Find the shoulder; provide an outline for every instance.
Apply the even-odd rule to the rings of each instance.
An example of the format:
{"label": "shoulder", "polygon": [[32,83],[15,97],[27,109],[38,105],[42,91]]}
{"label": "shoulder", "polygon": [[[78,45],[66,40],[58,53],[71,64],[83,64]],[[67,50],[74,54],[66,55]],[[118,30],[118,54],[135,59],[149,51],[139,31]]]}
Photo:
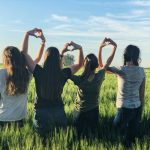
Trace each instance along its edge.
{"label": "shoulder", "polygon": [[106,70],[105,69],[101,69],[99,70],[98,70],[97,74],[102,75],[104,75]]}
{"label": "shoulder", "polygon": [[72,74],[71,79],[74,83],[75,85],[79,85],[82,81],[81,76],[75,75],[73,75]]}
{"label": "shoulder", "polygon": [[34,69],[33,74],[34,77],[38,75],[42,70],[42,67],[39,65],[37,63]]}
{"label": "shoulder", "polygon": [[62,71],[65,77],[70,78],[71,78],[72,74],[71,69],[69,68],[65,68],[63,69],[62,70]]}

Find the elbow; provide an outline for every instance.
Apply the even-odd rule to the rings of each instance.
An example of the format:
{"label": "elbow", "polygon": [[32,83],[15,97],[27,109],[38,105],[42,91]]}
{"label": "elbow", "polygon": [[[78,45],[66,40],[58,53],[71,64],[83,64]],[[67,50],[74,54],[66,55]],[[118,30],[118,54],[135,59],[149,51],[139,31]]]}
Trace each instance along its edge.
{"label": "elbow", "polygon": [[78,65],[80,69],[83,65],[83,62],[81,62],[78,64]]}

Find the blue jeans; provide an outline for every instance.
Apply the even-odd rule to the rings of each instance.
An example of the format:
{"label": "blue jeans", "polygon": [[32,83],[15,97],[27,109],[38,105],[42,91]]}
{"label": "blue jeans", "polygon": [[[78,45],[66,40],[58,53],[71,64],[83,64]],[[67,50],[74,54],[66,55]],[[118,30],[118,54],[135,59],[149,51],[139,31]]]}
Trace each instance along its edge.
{"label": "blue jeans", "polygon": [[37,109],[35,110],[35,114],[33,122],[35,129],[41,136],[45,136],[51,132],[54,131],[55,128],[65,128],[67,125],[67,120],[65,112],[63,107],[54,107],[52,108],[43,108]]}
{"label": "blue jeans", "polygon": [[113,124],[118,130],[119,128],[119,131],[125,135],[125,139],[124,139],[127,144],[131,144],[133,141],[134,143],[135,137],[138,137],[140,132],[140,128],[141,114],[141,107],[139,107],[137,108],[132,109],[126,108],[119,108],[113,122]]}

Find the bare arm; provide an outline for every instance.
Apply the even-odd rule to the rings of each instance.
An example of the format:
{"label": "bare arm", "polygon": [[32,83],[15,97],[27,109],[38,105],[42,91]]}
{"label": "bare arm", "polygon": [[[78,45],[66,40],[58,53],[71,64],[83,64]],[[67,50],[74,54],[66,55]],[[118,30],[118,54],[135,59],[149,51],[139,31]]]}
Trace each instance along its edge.
{"label": "bare arm", "polygon": [[[36,28],[34,29],[29,31],[25,33],[25,35],[22,46],[22,52],[25,56],[27,64],[28,67],[31,72],[33,72],[36,64],[37,63],[39,62],[42,56],[44,48],[45,38],[42,37],[44,37],[42,33],[42,30]],[[36,37],[35,33],[38,32],[39,32],[39,37],[42,39],[43,38],[41,46],[39,50],[39,52],[35,60],[35,61],[32,59],[30,55],[28,55],[28,46],[29,36],[31,35]]]}
{"label": "bare arm", "polygon": [[45,43],[41,43],[41,45],[39,49],[38,53],[35,59],[34,58],[34,63],[37,64],[39,63],[42,57],[45,45]]}
{"label": "bare arm", "polygon": [[146,82],[145,77],[140,87],[139,92],[141,102],[142,110],[143,112],[144,108],[144,102],[145,88],[145,80]]}
{"label": "bare arm", "polygon": [[102,48],[107,45],[106,44],[105,42],[106,40],[106,38],[105,38],[102,43],[100,47],[99,46],[98,56],[98,60],[99,68],[102,68],[103,67],[102,56]]}
{"label": "bare arm", "polygon": [[78,58],[76,59],[78,59],[76,64],[75,64],[71,66],[70,66],[72,73],[73,74],[74,74],[82,67],[84,59],[83,51],[82,46],[79,45],[73,42],[69,43],[74,47],[73,50],[79,49],[77,50],[79,50],[78,54]]}
{"label": "bare arm", "polygon": [[[102,68],[106,70],[108,68],[112,61],[114,57],[116,51],[117,45],[114,41],[108,38],[105,38],[101,44],[99,50],[98,56],[99,68]],[[108,44],[113,46],[111,53],[107,60],[105,65],[103,65],[102,60],[101,54],[102,52],[103,46],[104,48],[107,44],[108,41]]]}
{"label": "bare arm", "polygon": [[41,33],[40,31],[38,37],[41,38],[42,42],[39,49],[38,54],[37,54],[35,59],[34,62],[36,64],[38,64],[40,61],[42,57],[45,45],[45,41],[46,41],[42,31],[41,29]]}
{"label": "bare arm", "polygon": [[84,59],[83,51],[81,46],[73,42],[70,42],[69,44],[68,42],[65,48],[67,49],[63,49],[61,53],[62,57],[67,50],[68,52],[68,46],[73,46],[74,47],[72,51],[78,49],[79,50],[77,63],[73,65],[70,66],[72,73],[73,74],[74,74],[82,67]]}

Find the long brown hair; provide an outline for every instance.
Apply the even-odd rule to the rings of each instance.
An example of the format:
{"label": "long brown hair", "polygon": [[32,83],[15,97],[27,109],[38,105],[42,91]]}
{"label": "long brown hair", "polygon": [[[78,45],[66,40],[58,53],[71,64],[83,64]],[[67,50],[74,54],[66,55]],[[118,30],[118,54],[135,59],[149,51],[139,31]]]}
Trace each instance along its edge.
{"label": "long brown hair", "polygon": [[43,71],[41,81],[42,79],[41,86],[41,94],[42,98],[46,99],[50,99],[52,101],[58,98],[59,98],[61,85],[61,79],[62,73],[60,63],[60,55],[58,49],[54,47],[50,47],[46,50],[45,55],[45,60],[43,66]]}
{"label": "long brown hair", "polygon": [[28,85],[29,81],[29,74],[27,69],[26,66],[24,55],[20,52],[18,48],[11,46],[9,46],[5,48],[3,54],[3,63],[5,67],[7,70],[6,88],[6,91],[7,95],[14,96],[12,95],[22,94],[26,92],[27,90]]}

